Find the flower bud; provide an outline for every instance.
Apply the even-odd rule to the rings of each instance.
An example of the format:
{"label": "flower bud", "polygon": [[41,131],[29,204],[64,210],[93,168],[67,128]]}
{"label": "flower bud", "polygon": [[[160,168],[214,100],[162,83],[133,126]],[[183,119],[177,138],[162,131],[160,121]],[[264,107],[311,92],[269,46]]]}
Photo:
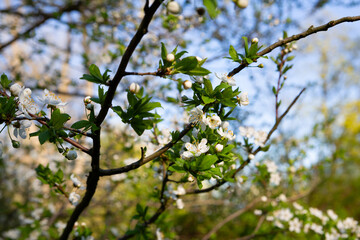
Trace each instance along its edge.
{"label": "flower bud", "polygon": [[199,62],[203,60],[203,59],[197,56],[196,57],[197,61]]}
{"label": "flower bud", "polygon": [[12,140],[12,144],[13,148],[20,148],[20,142],[15,140]]}
{"label": "flower bud", "polygon": [[258,43],[259,39],[257,38],[253,38],[251,41],[252,44]]}
{"label": "flower bud", "polygon": [[140,90],[140,86],[136,83],[132,83],[129,88],[130,92],[135,93],[133,94],[137,94]]}
{"label": "flower bud", "polygon": [[253,154],[249,154],[248,157],[250,160],[251,160],[255,158],[255,155]]}
{"label": "flower bud", "polygon": [[86,104],[86,109],[91,110],[94,108],[94,105],[90,103],[88,104]]}
{"label": "flower bud", "polygon": [[20,93],[22,89],[22,87],[18,84],[17,83],[13,84],[10,88],[10,91],[13,96],[18,96]]}
{"label": "flower bud", "polygon": [[223,149],[223,145],[221,144],[217,144],[215,147],[215,148],[217,152],[221,152]]}
{"label": "flower bud", "polygon": [[264,65],[262,64],[260,64],[256,67],[263,68],[264,68]]}
{"label": "flower bud", "polygon": [[23,94],[26,96],[30,96],[32,93],[31,89],[30,88],[26,88],[23,90]]}
{"label": "flower bud", "polygon": [[69,160],[75,160],[77,157],[77,152],[75,150],[71,150],[67,153],[66,158]]}
{"label": "flower bud", "polygon": [[170,53],[168,55],[167,53],[166,59],[167,61],[172,62],[176,59],[175,58],[174,54]]}
{"label": "flower bud", "polygon": [[184,89],[190,89],[192,86],[192,82],[188,80],[187,80],[183,82],[183,85]]}
{"label": "flower bud", "polygon": [[170,12],[172,14],[179,14],[181,10],[181,8],[178,2],[174,1],[170,1],[167,5],[167,9],[169,13]]}
{"label": "flower bud", "polygon": [[91,98],[92,97],[88,96],[84,98],[84,104],[90,104],[91,102]]}
{"label": "flower bud", "polygon": [[240,105],[241,105],[245,106],[249,104],[248,93],[246,92],[242,92],[240,95],[238,100]]}
{"label": "flower bud", "polygon": [[243,9],[247,7],[249,3],[249,0],[233,0],[234,2],[238,7]]}

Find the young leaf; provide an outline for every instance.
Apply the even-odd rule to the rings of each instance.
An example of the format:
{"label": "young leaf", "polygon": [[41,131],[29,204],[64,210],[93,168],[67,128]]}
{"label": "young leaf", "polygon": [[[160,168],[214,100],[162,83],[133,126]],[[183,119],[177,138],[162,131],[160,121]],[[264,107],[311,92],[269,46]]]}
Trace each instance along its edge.
{"label": "young leaf", "polygon": [[239,59],[238,55],[235,49],[232,45],[230,45],[229,52],[230,57],[235,61]]}
{"label": "young leaf", "polygon": [[216,18],[216,17],[218,14],[218,12],[216,8],[217,8],[217,1],[215,0],[203,0],[203,3],[207,10],[209,15],[212,19]]}

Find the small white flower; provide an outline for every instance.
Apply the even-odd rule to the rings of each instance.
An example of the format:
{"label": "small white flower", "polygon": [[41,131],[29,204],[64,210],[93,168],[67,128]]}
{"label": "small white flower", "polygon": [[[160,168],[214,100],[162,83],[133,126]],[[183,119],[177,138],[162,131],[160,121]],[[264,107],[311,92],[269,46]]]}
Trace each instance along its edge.
{"label": "small white flower", "polygon": [[200,62],[203,60],[203,59],[197,56],[196,57],[197,61]]}
{"label": "small white flower", "polygon": [[181,9],[180,4],[175,1],[170,1],[167,5],[167,9],[170,13],[175,14],[176,14],[180,13]]}
{"label": "small white flower", "polygon": [[235,136],[232,130],[228,130],[229,123],[225,121],[224,123],[223,121],[222,127],[220,127],[217,131],[218,134],[222,137],[226,138],[230,141],[234,140],[236,138],[236,134]]}
{"label": "small white flower", "polygon": [[183,209],[184,208],[184,204],[182,200],[183,199],[178,199],[177,198],[176,203],[178,209]]}
{"label": "small white flower", "polygon": [[330,208],[328,211],[327,209],[327,214],[332,220],[336,221],[338,218],[337,214],[332,210]]}
{"label": "small white flower", "polygon": [[221,152],[222,151],[224,146],[222,144],[218,144],[215,146],[215,150],[218,152]]}
{"label": "small white flower", "polygon": [[168,55],[167,53],[166,59],[167,61],[172,62],[176,59],[175,58],[174,54],[170,53]]}
{"label": "small white flower", "polygon": [[277,165],[275,164],[276,163],[270,160],[266,160],[265,159],[264,164],[267,168],[267,171],[270,173],[275,173],[277,170]]}
{"label": "small white flower", "polygon": [[262,196],[261,199],[261,201],[265,202],[269,199],[265,196]]}
{"label": "small white flower", "polygon": [[77,206],[78,202],[79,204],[80,199],[80,195],[75,193],[76,192],[72,192],[71,194],[70,192],[69,199],[70,203],[75,206]]}
{"label": "small white flower", "polygon": [[174,194],[179,195],[185,195],[186,193],[186,191],[182,185],[179,185],[177,189],[178,190],[173,191]]}
{"label": "small white flower", "polygon": [[10,91],[13,96],[18,96],[22,90],[22,87],[18,84],[17,83],[13,84],[10,88]]}
{"label": "small white flower", "polygon": [[253,137],[255,134],[255,129],[252,127],[245,127],[241,126],[239,127],[240,135],[244,137],[249,138]]}
{"label": "small white flower", "polygon": [[219,75],[216,73],[215,72],[215,76],[223,82],[229,84],[231,86],[235,86],[236,84],[236,82],[234,78],[232,77],[227,77],[229,76],[225,73],[224,73],[220,75]]}
{"label": "small white flower", "polygon": [[33,114],[36,114],[37,110],[37,108],[35,104],[33,99],[31,97],[31,90],[27,88],[23,89],[22,89],[18,96],[19,104],[18,106],[20,111],[27,117],[29,118],[33,118],[29,115]]}
{"label": "small white flower", "polygon": [[130,87],[129,88],[130,92],[136,94],[140,91],[140,87],[139,84],[135,83],[131,83]]}
{"label": "small white flower", "polygon": [[83,100],[85,105],[89,104],[93,101],[91,101],[91,97],[89,96],[88,96],[83,99],[85,100]]}
{"label": "small white flower", "polygon": [[255,37],[255,39],[254,37],[251,41],[251,43],[256,44],[254,43],[258,43],[259,39]]}
{"label": "small white flower", "polygon": [[62,107],[66,105],[66,103],[63,103],[61,99],[52,92],[46,89],[44,89],[43,95],[39,97],[38,98],[38,99],[42,104],[52,106],[58,107]]}
{"label": "small white flower", "polygon": [[320,225],[313,223],[311,223],[310,228],[312,230],[316,233],[321,234],[325,233],[323,231],[323,227]]}
{"label": "small white flower", "polygon": [[28,120],[22,120],[18,123],[20,123],[20,127],[19,128],[15,127],[13,132],[15,137],[18,138],[18,136],[24,139],[26,139],[27,135],[27,133],[26,129],[30,127],[31,127],[32,123],[32,121]]}
{"label": "small white flower", "polygon": [[247,106],[249,104],[248,93],[246,92],[242,92],[240,95],[239,100],[239,104],[243,106]]}
{"label": "small white flower", "polygon": [[161,231],[160,232],[160,228],[157,228],[156,231],[156,239],[159,240],[163,240],[163,235]]}
{"label": "small white flower", "polygon": [[287,198],[285,194],[281,194],[278,196],[278,200],[282,202],[287,202]]}
{"label": "small white flower", "polygon": [[299,233],[301,232],[302,224],[302,222],[297,218],[292,219],[289,223],[289,231]]}
{"label": "small white flower", "polygon": [[255,158],[255,155],[253,154],[249,154],[248,157],[251,161],[252,160]]}
{"label": "small white flower", "polygon": [[73,174],[71,174],[70,179],[72,180],[74,187],[80,188],[82,184],[80,180]]}
{"label": "small white flower", "polygon": [[191,123],[195,123],[203,121],[204,117],[205,119],[203,111],[198,107],[197,107],[193,109],[189,112],[190,116],[189,121]]}
{"label": "small white flower", "polygon": [[192,82],[188,80],[187,80],[183,82],[183,85],[184,89],[190,89],[192,86]]}
{"label": "small white flower", "polygon": [[274,217],[278,219],[279,220],[288,222],[293,216],[293,213],[289,210],[291,209],[286,208],[285,209],[281,209],[274,211]]}
{"label": "small white flower", "polygon": [[276,186],[278,186],[280,184],[281,178],[279,174],[280,173],[271,173],[270,176],[270,184],[272,184]]}
{"label": "small white flower", "polygon": [[262,210],[256,209],[254,210],[254,214],[258,216],[262,215]]}
{"label": "small white flower", "polygon": [[221,122],[221,120],[219,116],[215,115],[214,115],[210,117],[207,117],[206,119],[206,123],[211,129],[215,129],[216,127],[220,126]]}
{"label": "small white flower", "polygon": [[294,201],[293,206],[296,210],[302,211],[304,208],[299,204],[295,202]]}
{"label": "small white flower", "polygon": [[264,131],[256,131],[254,135],[254,143],[259,146],[262,147],[264,147],[264,144],[267,139],[267,135],[268,136],[266,132]]}
{"label": "small white flower", "polygon": [[198,143],[192,144],[188,142],[186,143],[185,144],[185,148],[188,150],[182,154],[182,158],[185,159],[189,159],[193,157],[197,157],[201,155],[203,153],[205,153],[211,148],[205,144],[207,144],[207,140],[208,139],[204,138]]}
{"label": "small white flower", "polygon": [[67,159],[71,160],[75,160],[77,157],[77,152],[74,150],[70,150],[67,154],[67,156],[66,154]]}

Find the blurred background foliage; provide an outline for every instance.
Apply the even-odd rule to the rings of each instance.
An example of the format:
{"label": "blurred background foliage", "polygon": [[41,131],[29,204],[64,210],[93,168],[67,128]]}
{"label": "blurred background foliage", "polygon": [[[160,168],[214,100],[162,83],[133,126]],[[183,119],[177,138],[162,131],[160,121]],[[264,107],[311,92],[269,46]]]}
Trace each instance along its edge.
{"label": "blurred background foliage", "polygon": [[[257,170],[252,163],[242,174],[248,181],[231,183],[210,193],[184,196],[184,209],[178,209],[175,204],[148,229],[153,235],[158,227],[168,239],[201,239],[221,222],[225,223],[209,238],[214,239],[233,239],[252,234],[261,217],[252,214],[255,208],[270,212],[272,208],[258,199],[263,195],[283,205],[277,198],[282,193],[306,206],[316,207],[323,210],[332,209],[343,217],[349,216],[360,220],[360,163],[359,38],[359,32],[345,24],[328,33],[320,33],[298,43],[299,47],[283,98],[285,103],[290,101],[300,87],[308,86],[306,98],[298,102],[297,108],[286,119],[273,139],[269,152],[260,155],[255,162],[270,159],[277,163],[286,180],[278,187],[271,188],[257,177]],[[94,63],[103,69],[108,68],[114,73],[127,45],[137,29],[143,15],[142,9],[145,1],[132,1],[16,0],[0,0],[0,73],[4,72],[12,79],[32,88],[35,93],[45,88],[51,89],[69,103],[67,109],[75,121],[83,116],[82,97],[95,94],[92,85],[78,79]],[[268,45],[277,40],[285,29],[291,35],[302,31],[312,25],[323,23],[338,17],[351,15],[359,6],[359,1],[314,0],[310,1],[250,0],[247,8],[241,9],[231,1],[218,1],[219,16],[211,20],[201,1],[179,1],[182,11],[178,14],[171,14],[166,7],[166,0],[150,25],[149,32],[131,59],[129,71],[156,71],[160,57],[160,41],[171,47],[178,46],[192,54],[208,59],[206,67],[214,71],[230,71],[234,66],[225,61],[230,43],[241,50],[242,36],[259,38],[261,43]],[[61,227],[55,223],[66,222],[73,208],[65,199],[39,183],[34,170],[40,163],[54,169],[62,168],[66,179],[75,172],[84,184],[90,161],[82,154],[74,163],[65,159],[50,145],[39,146],[33,139],[22,142],[22,148],[14,150],[4,136],[0,168],[0,235],[10,229],[21,229],[23,239],[57,238]],[[115,239],[136,225],[135,213],[136,205],[147,206],[152,214],[157,208],[157,193],[161,187],[162,164],[160,159],[137,170],[117,176],[102,178],[94,199],[79,220],[93,231],[95,239]],[[237,77],[241,90],[246,89],[251,93],[254,104],[244,111],[235,113],[240,123],[267,127],[273,120],[273,101],[270,88],[276,81],[275,66],[263,59],[264,70],[246,70]],[[140,147],[146,146],[153,136],[150,132],[147,139],[136,137],[130,128],[109,117],[102,143],[102,167],[111,168],[127,165],[140,157]],[[185,93],[178,87],[182,80],[147,77],[127,77],[120,85],[116,99],[120,103],[125,103],[124,90],[134,81],[163,103],[165,121],[154,128],[160,136],[165,127],[171,130],[181,129],[182,123],[179,117],[172,119],[173,113],[179,113],[179,102],[173,103],[167,101],[169,96],[179,99]],[[259,230],[259,239],[304,239],[304,235],[275,230],[266,221]],[[196,188],[196,183],[185,183],[184,188]],[[238,215],[226,223],[227,218],[238,211]],[[72,190],[71,182],[67,181],[67,192]],[[27,221],[32,221],[30,225],[23,225]],[[45,229],[51,235],[44,235]],[[172,188],[177,189],[175,181]]]}

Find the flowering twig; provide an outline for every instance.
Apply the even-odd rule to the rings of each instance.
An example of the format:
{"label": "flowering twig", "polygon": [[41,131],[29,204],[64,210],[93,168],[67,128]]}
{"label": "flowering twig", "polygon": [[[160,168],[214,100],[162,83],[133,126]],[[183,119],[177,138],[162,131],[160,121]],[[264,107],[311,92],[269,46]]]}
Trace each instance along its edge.
{"label": "flowering twig", "polygon": [[[294,35],[279,41],[273,44],[261,51],[257,53],[258,56],[262,56],[270,52],[276,48],[281,46],[287,43],[301,39],[318,32],[322,31],[326,31],[330,28],[334,26],[345,22],[349,22],[360,21],[360,16],[356,16],[352,17],[345,17],[335,20],[329,22],[323,25],[316,27],[311,26],[305,31],[299,34]],[[231,71],[228,75],[228,77],[234,76],[234,75],[238,73],[248,65],[247,63],[242,63],[244,64],[241,64],[236,68]]]}

